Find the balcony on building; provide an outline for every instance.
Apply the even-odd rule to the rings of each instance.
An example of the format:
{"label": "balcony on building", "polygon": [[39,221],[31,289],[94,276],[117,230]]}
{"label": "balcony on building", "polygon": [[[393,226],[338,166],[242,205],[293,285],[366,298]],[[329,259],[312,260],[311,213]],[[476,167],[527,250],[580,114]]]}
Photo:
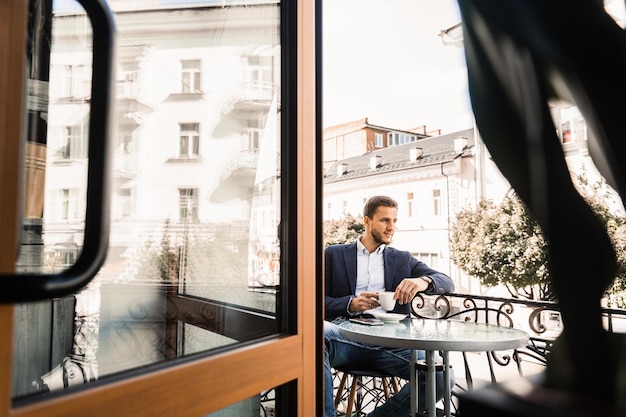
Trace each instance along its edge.
{"label": "balcony on building", "polygon": [[256,120],[264,115],[268,113],[275,99],[277,112],[280,112],[281,106],[280,87],[276,84],[272,82],[264,82],[256,81],[241,84],[222,106],[221,111],[221,119],[213,131],[213,137],[223,137],[241,130],[251,120]]}
{"label": "balcony on building", "polygon": [[210,199],[214,202],[223,202],[235,198],[252,197],[259,155],[258,150],[251,149],[240,151],[237,157],[230,161],[226,168],[220,174],[220,181],[219,185],[212,193]]}
{"label": "balcony on building", "polygon": [[275,94],[278,100],[277,105],[278,112],[280,109],[280,88],[275,83],[269,82],[251,82],[240,85],[234,93],[222,107],[222,117],[244,118],[251,117],[256,117],[268,112]]}

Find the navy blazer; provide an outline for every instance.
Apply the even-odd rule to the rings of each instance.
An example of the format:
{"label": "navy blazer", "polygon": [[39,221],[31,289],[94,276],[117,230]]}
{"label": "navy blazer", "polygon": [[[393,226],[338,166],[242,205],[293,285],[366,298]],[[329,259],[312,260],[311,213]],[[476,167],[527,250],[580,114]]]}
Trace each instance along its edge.
{"label": "navy blazer", "polygon": [[[356,242],[348,244],[331,245],[325,248],[325,319],[330,320],[342,316],[348,316],[347,306],[351,298],[355,296],[357,277],[357,246]],[[454,291],[454,285],[450,277],[429,267],[424,263],[418,260],[408,251],[403,251],[387,246],[383,254],[384,259],[385,289],[393,292],[404,278],[428,276],[433,280],[433,289],[428,293],[441,294]],[[393,311],[406,314],[410,313],[410,304],[401,305],[397,303]]]}

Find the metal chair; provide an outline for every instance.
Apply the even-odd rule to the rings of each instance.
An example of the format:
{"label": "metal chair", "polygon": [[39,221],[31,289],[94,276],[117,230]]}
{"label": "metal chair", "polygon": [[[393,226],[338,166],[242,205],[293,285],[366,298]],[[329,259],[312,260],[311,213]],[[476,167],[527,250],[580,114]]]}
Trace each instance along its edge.
{"label": "metal chair", "polygon": [[335,377],[340,381],[335,395],[335,406],[337,410],[337,415],[344,415],[348,417],[359,416],[363,416],[396,393],[400,390],[401,384],[400,379],[385,372],[374,371],[370,369],[366,369],[335,367]]}

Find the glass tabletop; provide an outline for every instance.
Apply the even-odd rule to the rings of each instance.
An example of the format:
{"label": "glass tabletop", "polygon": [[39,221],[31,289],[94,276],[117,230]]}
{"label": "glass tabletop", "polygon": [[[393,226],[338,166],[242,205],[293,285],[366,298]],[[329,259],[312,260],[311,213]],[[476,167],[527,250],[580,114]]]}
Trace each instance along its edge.
{"label": "glass tabletop", "polygon": [[494,351],[518,348],[526,345],[529,337],[527,333],[518,329],[502,326],[480,323],[435,319],[408,318],[396,323],[386,323],[380,326],[370,326],[347,321],[340,325],[340,331],[344,337],[358,342],[398,348],[453,351]]}

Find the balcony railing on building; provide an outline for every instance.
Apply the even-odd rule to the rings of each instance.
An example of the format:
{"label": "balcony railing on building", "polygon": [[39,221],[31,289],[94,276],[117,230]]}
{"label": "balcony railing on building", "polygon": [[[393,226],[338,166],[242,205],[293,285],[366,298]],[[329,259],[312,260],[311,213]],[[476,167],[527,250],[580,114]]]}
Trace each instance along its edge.
{"label": "balcony railing on building", "polygon": [[275,95],[278,97],[277,108],[280,111],[280,89],[277,84],[270,82],[252,82],[241,84],[233,94],[222,107],[222,116],[229,116],[235,118],[246,116],[262,114],[267,112]]}

